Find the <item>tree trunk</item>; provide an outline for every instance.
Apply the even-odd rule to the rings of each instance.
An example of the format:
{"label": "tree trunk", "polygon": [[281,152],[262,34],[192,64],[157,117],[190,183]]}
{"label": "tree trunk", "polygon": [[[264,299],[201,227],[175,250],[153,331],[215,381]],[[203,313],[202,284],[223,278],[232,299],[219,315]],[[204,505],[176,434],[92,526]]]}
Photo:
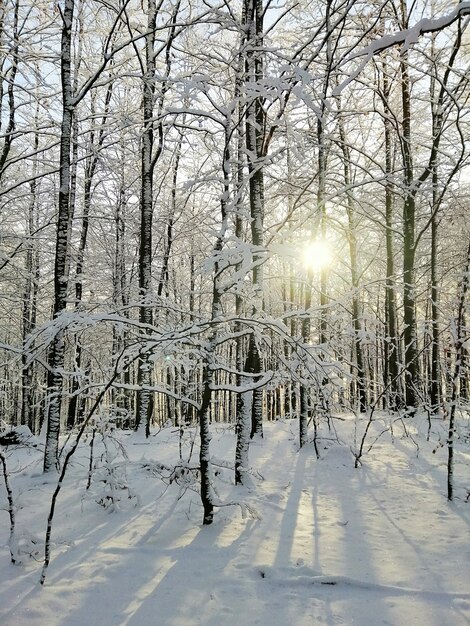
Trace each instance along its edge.
{"label": "tree trunk", "polygon": [[[54,273],[54,293],[53,314],[56,319],[66,308],[68,277],[66,271],[69,252],[68,226],[71,209],[70,202],[71,133],[73,118],[72,82],[71,77],[72,27],[74,8],[74,0],[65,0],[62,16],[61,65],[62,114],[60,144],[60,161],[57,228]],[[48,401],[47,412],[47,427],[44,460],[44,471],[48,472],[56,466],[57,462],[63,380],[62,372],[65,358],[64,330],[58,330],[51,344],[48,359],[49,370],[47,380]]]}
{"label": "tree trunk", "polygon": [[[80,238],[75,271],[75,310],[79,310],[82,304],[83,290],[83,273],[88,234],[92,195],[92,186],[98,161],[99,150],[102,148],[105,136],[105,127],[108,116],[113,87],[112,81],[106,90],[104,113],[101,120],[97,141],[95,143],[94,112],[94,106],[92,100],[91,110],[93,117],[93,126],[90,134],[89,151],[93,154],[86,159],[84,178],[84,187],[83,210]],[[67,416],[67,428],[71,429],[75,424],[83,419],[85,404],[79,397],[79,389],[83,383],[81,374],[83,349],[78,336],[75,351],[75,373],[72,379],[71,394]]]}
{"label": "tree trunk", "polygon": [[210,443],[211,439],[210,430],[210,408],[212,395],[211,388],[213,373],[208,363],[203,370],[203,385],[202,400],[198,416],[200,432],[200,462],[201,484],[201,499],[203,507],[203,525],[210,525],[213,521],[213,514],[212,483],[213,477],[210,456]]}
{"label": "tree trunk", "polygon": [[[402,139],[401,143],[404,173],[403,239],[403,292],[404,328],[403,332],[404,342],[405,392],[405,401],[409,410],[416,410],[419,399],[419,368],[417,338],[416,304],[415,285],[415,230],[416,208],[415,190],[413,185],[414,179],[411,139],[411,83],[408,71],[408,53],[404,51],[400,62],[402,109]],[[403,28],[407,28],[408,22],[404,0],[402,0]]]}
{"label": "tree trunk", "polygon": [[[384,358],[385,363],[384,372],[384,381],[389,390],[387,395],[389,408],[393,411],[397,411],[403,404],[399,374],[400,370],[399,345],[395,288],[395,280],[393,228],[393,216],[394,208],[392,176],[393,172],[393,152],[391,123],[387,113],[384,118],[385,152],[385,172],[386,176],[385,195],[386,278],[385,297],[385,329]],[[387,73],[387,67],[384,62],[383,71],[383,83],[384,105],[387,111],[389,106],[390,86]]]}
{"label": "tree trunk", "polygon": [[[6,163],[10,152],[14,136],[16,125],[15,115],[16,111],[15,92],[15,82],[18,70],[19,58],[19,39],[18,24],[20,1],[16,0],[14,7],[13,22],[13,28],[11,48],[11,65],[8,77],[8,86],[7,90],[8,98],[8,124],[5,130],[3,147],[0,153],[0,182],[2,179]],[[1,31],[3,35],[4,7],[0,6],[2,26]],[[3,85],[3,76],[1,81]],[[0,107],[0,114],[2,112]]]}
{"label": "tree trunk", "polygon": [[[156,117],[160,119],[157,129],[158,141],[154,137],[154,110],[156,75],[157,77],[155,45],[157,40],[156,35],[157,5],[155,0],[148,0],[147,15],[147,34],[145,38],[145,73],[143,77],[143,93],[142,98],[143,128],[141,144],[140,242],[139,247],[139,295],[141,303],[139,310],[139,322],[144,325],[142,332],[150,336],[153,321],[152,286],[152,234],[154,194],[153,185],[154,169],[163,151],[163,122],[161,117],[171,66],[171,50],[175,36],[176,22],[181,0],[177,1],[173,9],[165,47],[161,49],[165,51],[165,60],[166,66],[164,78],[161,83],[158,101],[158,112]],[[154,405],[154,395],[151,389],[153,378],[153,367],[147,355],[143,354],[138,362],[137,383],[140,388],[137,394],[135,429],[144,431],[148,438],[150,431],[150,426]]]}
{"label": "tree trunk", "polygon": [[[153,322],[153,316],[151,299],[152,287],[152,234],[153,212],[153,176],[154,166],[153,157],[154,135],[153,123],[154,109],[155,77],[156,73],[154,48],[155,44],[155,30],[157,13],[155,0],[148,0],[147,27],[147,34],[145,40],[145,50],[146,72],[143,78],[143,95],[142,100],[143,122],[143,129],[141,143],[141,176],[139,266],[139,322],[148,328],[143,330],[144,334],[150,332],[149,328]],[[153,380],[151,363],[144,354],[138,361],[137,384],[140,388],[137,394],[136,403],[136,430],[143,430],[148,437],[151,419],[153,412],[153,393],[150,389]]]}
{"label": "tree trunk", "polygon": [[[36,325],[39,272],[39,263],[37,245],[33,240],[33,236],[36,229],[37,213],[37,182],[34,178],[30,184],[30,199],[28,215],[28,233],[29,239],[26,254],[26,282],[23,295],[22,332],[23,344]],[[22,380],[21,384],[22,396],[21,415],[20,422],[30,428],[31,432],[36,433],[36,421],[33,406],[33,390],[34,368],[33,364],[29,362],[29,355],[23,349],[22,358]],[[35,131],[34,140],[34,151],[37,152],[39,144],[39,134]],[[39,104],[36,108],[35,126],[38,127]],[[37,174],[37,159],[34,160],[33,173]]]}
{"label": "tree trunk", "polygon": [[[431,301],[431,354],[429,396],[431,414],[436,414],[441,404],[441,397],[442,393],[441,384],[440,349],[439,310],[438,259],[438,232],[439,222],[437,212],[439,203],[438,180],[438,158],[436,154],[432,167],[432,201],[430,261]],[[436,99],[436,76],[432,74],[430,84],[430,94],[432,105],[433,138],[439,131],[438,125],[439,117]],[[432,38],[431,58],[436,60],[435,45],[435,37]]]}
{"label": "tree trunk", "polygon": [[[244,113],[240,99],[242,88],[244,60],[242,49],[245,43],[245,36],[241,37],[238,66],[234,97],[239,99],[238,107],[237,134],[237,162],[235,200],[235,235],[237,242],[243,242],[243,201],[244,176],[243,159],[244,148],[243,117]],[[237,438],[235,453],[235,484],[240,485],[244,484],[249,461],[249,451],[252,415],[253,397],[253,392],[238,392],[236,400],[236,434]],[[241,334],[242,324],[237,321],[235,325],[236,339],[236,384],[240,388],[249,381],[242,373],[246,368],[244,351],[245,347],[245,339]],[[238,290],[235,296],[235,313],[238,318],[243,314],[243,299]],[[246,24],[246,11],[247,7],[245,1],[242,11],[242,24]],[[236,270],[241,271],[241,263]]]}
{"label": "tree trunk", "polygon": [[[311,414],[309,398],[309,388],[305,380],[300,383],[299,396],[299,447],[301,448],[307,443],[308,429],[308,422]],[[305,286],[305,300],[304,298],[305,312],[301,324],[302,340],[306,349],[310,340],[311,324],[309,312],[312,304],[312,274],[310,270],[307,270],[307,278]]]}
{"label": "tree trunk", "polygon": [[343,121],[341,117],[341,107],[340,107],[338,123],[341,146],[343,157],[343,169],[345,185],[347,192],[347,206],[348,228],[347,233],[348,237],[351,275],[351,281],[353,289],[352,306],[352,317],[354,332],[354,348],[357,370],[356,378],[357,384],[357,392],[360,412],[366,412],[367,408],[367,396],[366,392],[364,362],[362,346],[362,326],[360,318],[359,292],[359,275],[357,255],[356,221],[354,207],[354,200],[350,188],[352,183],[351,170],[351,162],[349,146],[346,143],[346,139]]}
{"label": "tree trunk", "polygon": [[[263,291],[264,287],[263,274],[264,215],[264,181],[263,162],[266,155],[263,152],[264,124],[265,126],[264,111],[259,95],[248,104],[246,116],[246,140],[249,180],[250,215],[252,244],[254,249],[253,256],[253,284],[255,295],[255,301],[253,305],[253,315],[259,313],[263,306]],[[249,46],[246,57],[245,80],[252,84],[260,84],[263,77],[263,59],[262,55],[263,37],[263,18],[264,14],[262,0],[246,0],[245,12]],[[262,389],[258,388],[253,391],[251,438],[255,436],[263,437]],[[261,374],[261,361],[256,342],[250,340],[250,349],[249,358],[250,366],[259,368],[253,373]]]}
{"label": "tree trunk", "polygon": [[454,483],[453,479],[454,467],[455,418],[459,389],[459,381],[461,373],[462,361],[462,354],[466,337],[464,322],[466,298],[469,286],[470,256],[470,243],[468,244],[466,255],[465,269],[462,280],[458,305],[457,317],[455,325],[455,334],[453,338],[455,349],[455,363],[451,385],[451,392],[448,406],[449,418],[449,422],[447,446],[448,451],[447,470],[447,497],[449,501],[453,500]]}

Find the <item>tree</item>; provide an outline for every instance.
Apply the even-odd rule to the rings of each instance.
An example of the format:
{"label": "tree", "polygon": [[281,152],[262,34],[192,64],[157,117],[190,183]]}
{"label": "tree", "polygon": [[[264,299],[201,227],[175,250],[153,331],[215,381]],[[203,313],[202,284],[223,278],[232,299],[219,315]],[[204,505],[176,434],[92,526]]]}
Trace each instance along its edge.
{"label": "tree", "polygon": [[[439,346],[451,306],[438,285],[451,263],[450,251],[442,246],[457,212],[458,174],[466,168],[468,77],[463,68],[462,38],[468,4],[462,3],[442,18],[419,21],[403,2],[345,3],[338,0],[317,0],[276,10],[259,0],[213,6],[150,0],[146,3],[61,2],[54,21],[49,3],[1,2],[2,79],[0,157],[1,283],[0,320],[3,390],[0,401],[8,421],[27,421],[34,429],[40,406],[47,424],[45,470],[55,467],[61,420],[77,426],[114,366],[117,352],[140,349],[140,357],[118,373],[105,401],[147,436],[153,424],[190,422],[197,413],[207,435],[211,420],[236,420],[235,482],[247,478],[249,434],[262,433],[262,420],[280,415],[279,406],[299,419],[299,444],[308,441],[307,424],[320,425],[318,405],[364,410],[379,397],[390,411],[401,410],[404,381],[410,410],[421,404],[437,412],[446,363]],[[309,239],[329,240],[336,256],[329,268],[323,265],[314,281],[300,264],[301,248]],[[40,66],[39,51],[46,39],[54,41],[56,56]],[[162,333],[175,333],[177,349],[161,353],[158,342]],[[342,364],[341,384],[328,374],[332,360]],[[49,82],[41,79],[40,69],[49,71]],[[433,18],[431,3],[420,5]]]}
{"label": "tree", "polygon": [[[60,136],[59,180],[58,205],[54,275],[54,292],[53,315],[56,319],[66,308],[68,280],[67,272],[69,249],[69,224],[72,208],[70,202],[71,150],[71,139],[74,104],[72,89],[72,26],[74,15],[74,0],[65,0],[64,7],[61,11],[62,26],[61,45],[61,74],[62,114]],[[52,471],[57,462],[63,382],[62,370],[65,358],[65,340],[63,330],[58,330],[50,347],[48,362],[49,369],[47,383],[49,394],[47,413],[47,426],[44,462],[44,472]]]}
{"label": "tree", "polygon": [[[244,14],[247,34],[245,66],[245,96],[247,100],[246,111],[246,150],[248,167],[251,241],[253,248],[253,276],[254,298],[252,314],[256,315],[261,311],[263,298],[263,258],[264,220],[264,163],[267,153],[265,142],[265,114],[261,95],[257,91],[257,86],[263,81],[263,24],[264,12],[262,0],[245,0]],[[263,436],[262,419],[262,389],[253,390],[251,437]],[[254,374],[261,374],[261,363],[258,346],[252,335],[249,343],[246,370]],[[254,87],[251,93],[250,85]]]}
{"label": "tree", "polygon": [[[75,5],[74,0],[65,0],[63,8],[59,8],[62,23],[60,55],[60,69],[62,104],[60,133],[59,182],[57,209],[56,244],[54,266],[54,297],[52,310],[54,319],[58,321],[62,313],[66,310],[67,302],[70,237],[70,223],[73,212],[71,187],[72,145],[72,129],[75,112],[78,105],[93,87],[113,57],[123,48],[127,46],[129,42],[111,48],[114,33],[119,23],[123,12],[128,2],[125,2],[118,12],[109,30],[103,50],[103,59],[94,72],[74,91],[72,48],[72,33]],[[62,395],[64,385],[63,374],[65,359],[64,330],[60,328],[60,322],[51,344],[48,357],[48,373],[47,386],[49,395],[47,406],[47,426],[44,465],[44,472],[52,470],[56,466],[60,428]]]}
{"label": "tree", "polygon": [[[167,26],[168,32],[166,43],[156,52],[156,26],[159,9],[162,3],[157,7],[155,0],[148,0],[147,15],[147,30],[145,40],[145,63],[140,60],[143,69],[142,100],[143,128],[141,146],[140,240],[139,247],[139,296],[141,303],[139,310],[139,320],[143,326],[152,326],[152,226],[154,206],[153,180],[155,167],[163,151],[163,107],[171,66],[171,50],[176,34],[176,21],[179,11],[180,2],[177,2],[172,11],[172,15]],[[138,365],[138,384],[141,389],[137,396],[136,413],[136,429],[145,428],[146,435],[149,435],[150,423],[153,411],[153,395],[150,389],[152,381],[151,365],[144,355]],[[155,143],[154,134],[156,71],[156,59],[160,53],[165,53],[165,77],[158,96],[158,109],[155,115],[159,121],[157,128],[158,138]]]}
{"label": "tree", "polygon": [[447,466],[447,497],[449,501],[453,501],[454,483],[453,479],[454,469],[454,452],[455,430],[456,427],[455,420],[459,391],[459,387],[466,330],[464,317],[466,301],[469,285],[470,257],[470,243],[467,249],[464,273],[460,286],[456,320],[452,332],[455,351],[455,364],[452,379],[447,408],[449,420],[449,424],[447,446],[448,453]]}

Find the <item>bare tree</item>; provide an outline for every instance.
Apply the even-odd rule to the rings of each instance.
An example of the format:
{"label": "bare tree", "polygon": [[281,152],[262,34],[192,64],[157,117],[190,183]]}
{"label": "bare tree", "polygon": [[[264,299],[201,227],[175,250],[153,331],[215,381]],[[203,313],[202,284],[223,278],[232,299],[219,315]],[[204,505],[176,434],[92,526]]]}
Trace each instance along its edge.
{"label": "bare tree", "polygon": [[[74,0],[65,0],[64,7],[61,11],[62,26],[61,47],[61,73],[62,113],[60,137],[60,147],[58,207],[54,277],[54,292],[53,315],[57,317],[66,309],[68,281],[67,271],[69,250],[69,222],[72,209],[70,205],[71,143],[74,103],[72,89],[72,27],[74,15]],[[49,370],[47,384],[49,395],[47,411],[47,428],[44,461],[44,471],[48,472],[56,466],[58,450],[63,382],[63,368],[65,357],[64,332],[59,329],[51,345],[48,360]]]}
{"label": "bare tree", "polygon": [[446,410],[449,420],[447,446],[448,455],[447,464],[447,497],[449,501],[453,500],[454,490],[454,461],[455,423],[456,412],[459,392],[459,387],[462,364],[462,358],[467,332],[464,322],[466,299],[469,287],[470,277],[470,243],[467,248],[466,257],[465,268],[460,286],[460,294],[458,302],[457,315],[453,329],[453,341],[455,349],[455,364],[452,379],[449,399],[446,405]]}
{"label": "bare tree", "polygon": [[[152,306],[152,229],[154,206],[154,170],[163,150],[164,132],[162,115],[165,96],[168,86],[168,80],[171,68],[171,50],[176,34],[176,21],[179,11],[180,1],[174,6],[168,27],[168,33],[166,43],[156,51],[156,23],[163,0],[157,5],[156,0],[148,0],[145,45],[145,60],[139,57],[142,69],[142,104],[143,126],[141,145],[140,237],[139,248],[139,296],[141,303],[139,310],[139,321],[145,326],[151,327],[153,321]],[[138,365],[138,384],[141,389],[138,393],[136,407],[136,429],[144,429],[148,437],[153,409],[153,393],[149,390],[152,380],[152,365],[144,355]],[[158,105],[155,112],[156,87],[156,58],[164,52],[165,57],[165,77],[157,97]],[[159,119],[156,129],[154,120],[155,115]]]}

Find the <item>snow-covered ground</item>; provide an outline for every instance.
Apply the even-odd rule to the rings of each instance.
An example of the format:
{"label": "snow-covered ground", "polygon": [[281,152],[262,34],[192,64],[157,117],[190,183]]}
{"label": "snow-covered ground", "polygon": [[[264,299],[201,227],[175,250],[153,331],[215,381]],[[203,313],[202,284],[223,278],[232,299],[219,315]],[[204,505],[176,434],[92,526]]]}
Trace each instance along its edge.
{"label": "snow-covered ground", "polygon": [[[213,526],[201,527],[202,509],[189,476],[181,476],[171,484],[161,479],[159,465],[179,463],[179,437],[176,429],[166,428],[145,442],[133,434],[117,433],[123,449],[108,440],[108,466],[101,443],[95,440],[95,462],[102,467],[94,472],[91,488],[86,490],[89,442],[78,450],[59,498],[53,533],[53,554],[45,586],[38,586],[47,514],[54,483],[41,474],[41,454],[35,449],[8,449],[8,461],[18,506],[17,521],[22,549],[33,554],[20,566],[10,565],[7,545],[9,525],[4,484],[0,483],[0,620],[1,626],[213,626],[248,625],[286,626],[345,625],[454,626],[470,624],[470,502],[464,501],[470,488],[470,445],[461,440],[456,460],[456,500],[452,503],[446,502],[445,427],[436,420],[430,442],[408,419],[406,437],[400,421],[378,439],[357,470],[347,441],[353,441],[354,417],[345,416],[334,422],[340,442],[324,427],[318,461],[311,446],[297,451],[295,421],[281,421],[265,425],[265,440],[253,443],[249,452],[253,471],[251,488],[232,486],[232,472],[224,466],[234,457],[235,436],[232,428],[214,425],[212,446],[217,465],[217,483],[220,501],[246,503],[245,518],[239,505],[218,508]],[[374,424],[367,440],[371,442],[389,424],[385,416]],[[182,457],[189,459],[193,430],[184,434]],[[105,467],[112,469],[115,491],[111,493]],[[105,508],[106,495],[115,497],[118,506]],[[197,463],[197,439],[192,452],[192,462]]]}

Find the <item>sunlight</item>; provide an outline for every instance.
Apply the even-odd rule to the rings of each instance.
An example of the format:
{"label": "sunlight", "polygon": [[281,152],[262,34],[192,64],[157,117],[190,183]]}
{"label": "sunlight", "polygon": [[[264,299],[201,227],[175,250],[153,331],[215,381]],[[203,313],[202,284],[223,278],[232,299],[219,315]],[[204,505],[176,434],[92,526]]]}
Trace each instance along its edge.
{"label": "sunlight", "polygon": [[304,247],[302,257],[303,265],[308,269],[317,271],[329,266],[332,261],[332,253],[331,248],[328,242],[320,240],[307,243]]}

